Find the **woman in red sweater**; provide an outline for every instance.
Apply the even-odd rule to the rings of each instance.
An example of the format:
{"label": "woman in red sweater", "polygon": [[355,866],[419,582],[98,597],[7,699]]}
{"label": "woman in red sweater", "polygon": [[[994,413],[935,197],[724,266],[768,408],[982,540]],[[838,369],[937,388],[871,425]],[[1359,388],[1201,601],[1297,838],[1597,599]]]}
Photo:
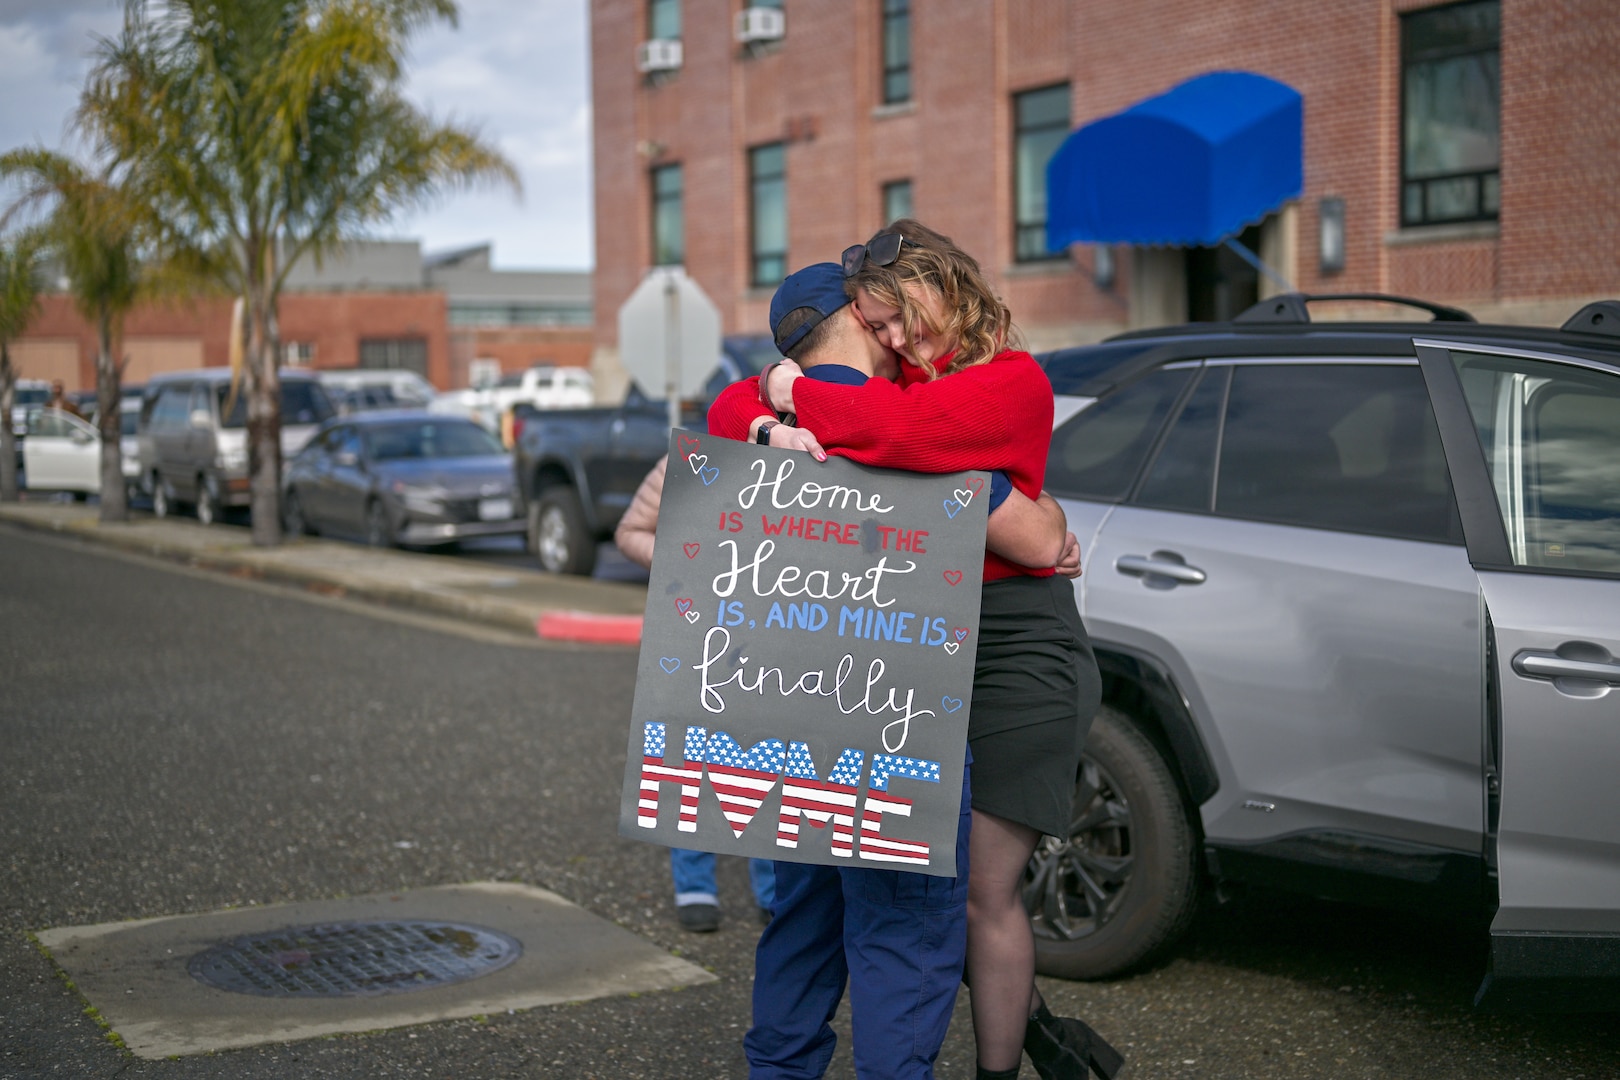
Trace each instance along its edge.
{"label": "woman in red sweater", "polygon": [[[1100,677],[1068,580],[1049,569],[1028,569],[987,552],[969,735],[973,761],[967,967],[981,1080],[1017,1077],[1021,1050],[1028,1051],[1041,1077],[1085,1079],[1091,1069],[1110,1077],[1122,1064],[1119,1053],[1078,1020],[1052,1017],[1034,984],[1034,942],[1019,893],[1023,872],[1041,835],[1067,836],[1079,756],[1100,696]],[[845,282],[865,323],[904,360],[899,384],[876,378],[855,386],[805,379],[789,360],[766,372],[759,394],[770,398],[767,409],[739,383],[714,403],[721,415],[749,414],[751,435],[777,413],[796,413],[795,445],[828,451],[870,465],[925,472],[999,469],[1032,500],[1041,492],[1053,418],[1053,394],[1045,375],[1027,353],[1007,347],[1012,334],[1010,311],[991,291],[976,262],[947,238],[905,218],[844,253]]]}

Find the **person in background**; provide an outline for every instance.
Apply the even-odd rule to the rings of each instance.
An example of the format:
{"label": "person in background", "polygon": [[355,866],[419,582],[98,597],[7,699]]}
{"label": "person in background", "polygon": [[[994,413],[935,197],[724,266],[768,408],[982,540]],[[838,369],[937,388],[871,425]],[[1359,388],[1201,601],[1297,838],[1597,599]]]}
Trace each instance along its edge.
{"label": "person in background", "polygon": [[83,414],[79,407],[66,395],[63,380],[53,380],[51,390],[51,396],[44,404],[43,408],[56,409],[83,418]]}
{"label": "person in background", "polygon": [[[719,928],[721,916],[717,892],[715,853],[671,847],[670,853],[677,917],[682,928],[695,933],[713,932]],[[658,462],[641,483],[615,531],[615,543],[626,558],[647,570],[652,565],[655,536],[667,459],[667,455]],[[749,876],[761,923],[769,924],[774,901],[775,875],[771,860],[749,859]]]}

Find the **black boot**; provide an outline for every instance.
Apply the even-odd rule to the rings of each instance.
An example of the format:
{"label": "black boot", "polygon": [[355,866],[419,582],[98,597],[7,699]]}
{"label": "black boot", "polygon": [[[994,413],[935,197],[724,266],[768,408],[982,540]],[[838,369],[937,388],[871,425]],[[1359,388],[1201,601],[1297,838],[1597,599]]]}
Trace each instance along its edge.
{"label": "black boot", "polygon": [[1081,1020],[1053,1016],[1043,1002],[1027,1023],[1024,1049],[1043,1080],[1086,1080],[1093,1071],[1104,1080],[1114,1080],[1124,1064],[1124,1057]]}

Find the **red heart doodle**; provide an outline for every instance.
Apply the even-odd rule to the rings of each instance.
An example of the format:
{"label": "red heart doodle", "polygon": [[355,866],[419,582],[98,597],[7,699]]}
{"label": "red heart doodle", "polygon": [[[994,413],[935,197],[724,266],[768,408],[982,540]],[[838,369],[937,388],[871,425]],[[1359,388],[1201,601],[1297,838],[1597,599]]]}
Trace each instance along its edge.
{"label": "red heart doodle", "polygon": [[691,598],[678,598],[675,602],[676,609],[679,614],[684,615],[691,609],[693,602]]}
{"label": "red heart doodle", "polygon": [[974,479],[968,486],[968,490],[972,491],[975,496],[983,490],[984,482],[982,479]]}
{"label": "red heart doodle", "polygon": [[958,585],[961,581],[963,577],[962,571],[956,570],[948,570],[943,572],[944,579],[949,585],[954,586]]}
{"label": "red heart doodle", "polygon": [[969,630],[963,627],[953,628],[953,634],[958,642],[964,642],[968,636]]}
{"label": "red heart doodle", "polygon": [[688,542],[683,544],[683,551],[689,559],[694,558],[700,550],[701,546],[699,542]]}
{"label": "red heart doodle", "polygon": [[691,454],[698,450],[700,443],[697,438],[683,434],[678,436],[677,445],[679,455],[683,460],[689,458]]}

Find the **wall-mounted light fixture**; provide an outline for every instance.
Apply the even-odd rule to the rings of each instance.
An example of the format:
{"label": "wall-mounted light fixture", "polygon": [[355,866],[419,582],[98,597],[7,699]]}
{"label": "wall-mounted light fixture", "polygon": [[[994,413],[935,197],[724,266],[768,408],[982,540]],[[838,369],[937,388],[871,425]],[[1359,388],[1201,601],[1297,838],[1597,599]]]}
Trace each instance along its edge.
{"label": "wall-mounted light fixture", "polygon": [[1319,269],[1322,274],[1338,273],[1345,268],[1345,203],[1342,197],[1323,197],[1319,202]]}
{"label": "wall-mounted light fixture", "polygon": [[1093,255],[1093,281],[1098,289],[1111,289],[1115,282],[1116,269],[1113,248],[1106,245],[1099,245],[1094,248]]}

